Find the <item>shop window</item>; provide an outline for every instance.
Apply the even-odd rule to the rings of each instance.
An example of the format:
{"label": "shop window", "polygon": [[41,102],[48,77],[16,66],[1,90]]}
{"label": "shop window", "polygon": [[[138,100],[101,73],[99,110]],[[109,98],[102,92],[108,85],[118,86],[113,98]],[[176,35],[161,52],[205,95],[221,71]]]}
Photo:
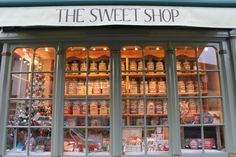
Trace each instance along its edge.
{"label": "shop window", "polygon": [[156,46],[147,46],[143,48],[139,46],[124,46],[121,50],[122,91],[122,104],[123,126],[122,137],[123,155],[142,155],[147,154],[151,155],[162,154],[168,154],[169,149],[168,140],[168,128],[167,93],[166,82],[165,59],[165,53],[162,47]]}
{"label": "shop window", "polygon": [[12,56],[10,89],[9,104],[8,111],[7,132],[6,155],[18,156],[41,155],[39,156],[47,155],[51,155],[51,137],[52,115],[52,106],[53,86],[54,66],[54,62],[55,48],[42,47],[44,48],[38,48],[34,50],[30,48],[19,48],[15,49]]}
{"label": "shop window", "polygon": [[209,152],[215,152],[224,151],[224,138],[223,134],[224,130],[223,109],[222,98],[220,85],[219,72],[219,68],[217,60],[217,52],[215,48],[211,47],[201,47],[194,49],[191,47],[176,47],[176,67],[178,79],[178,87],[179,103],[180,117],[181,143],[182,153]]}
{"label": "shop window", "polygon": [[80,47],[69,47],[66,51],[65,83],[64,100],[65,98],[64,107],[64,155],[78,155],[85,156],[89,155],[92,156],[101,155],[101,156],[110,154],[110,80],[111,71],[110,68],[110,49],[105,46],[94,46],[90,48]]}

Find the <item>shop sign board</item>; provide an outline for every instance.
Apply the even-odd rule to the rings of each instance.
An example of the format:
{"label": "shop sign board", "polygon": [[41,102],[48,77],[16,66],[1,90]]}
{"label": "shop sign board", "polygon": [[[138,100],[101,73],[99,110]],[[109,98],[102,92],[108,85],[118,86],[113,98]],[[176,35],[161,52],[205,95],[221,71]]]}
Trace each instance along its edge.
{"label": "shop sign board", "polygon": [[46,7],[4,7],[0,8],[0,27],[17,26],[93,26],[116,25],[126,25],[149,26],[184,26],[197,27],[220,28],[236,28],[236,8],[221,8],[199,7],[188,7],[166,6],[50,6]]}

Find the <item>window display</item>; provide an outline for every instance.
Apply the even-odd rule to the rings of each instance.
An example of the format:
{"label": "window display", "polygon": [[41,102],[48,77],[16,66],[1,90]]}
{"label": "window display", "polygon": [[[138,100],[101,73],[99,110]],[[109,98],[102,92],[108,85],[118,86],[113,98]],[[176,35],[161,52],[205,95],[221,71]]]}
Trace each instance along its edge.
{"label": "window display", "polygon": [[8,113],[7,134],[7,138],[6,155],[11,155],[15,156],[19,154],[22,155],[50,155],[51,151],[51,137],[52,115],[52,103],[53,87],[54,65],[54,57],[55,49],[46,47],[44,48],[38,48],[34,50],[30,48],[18,48],[14,51],[13,55],[11,75],[11,86]]}
{"label": "window display", "polygon": [[[88,49],[84,47],[71,47],[66,50],[66,57],[64,95],[65,100],[64,105],[64,155],[109,155],[110,151],[110,80],[110,51],[108,47],[104,46],[95,46]],[[80,126],[80,129],[76,128]]]}
{"label": "window display", "polygon": [[182,152],[194,152],[198,151],[200,152],[204,150],[205,152],[224,151],[224,139],[222,135],[224,123],[223,120],[223,105],[221,100],[221,96],[219,78],[219,68],[218,66],[216,49],[212,47],[200,47],[196,49],[189,47],[178,47],[176,50],[177,68],[178,82],[179,104],[180,115],[181,131],[181,144]]}
{"label": "window display", "polygon": [[[157,154],[168,153],[169,149],[168,142],[168,124],[167,101],[167,97],[166,78],[164,65],[165,59],[165,55],[164,51],[161,47],[155,46],[148,46],[143,49],[138,46],[126,46],[121,49],[121,58],[122,79],[121,83],[122,87],[123,133],[122,131],[123,151],[123,155],[132,155],[153,154]],[[158,127],[159,126],[166,126],[166,128]]]}

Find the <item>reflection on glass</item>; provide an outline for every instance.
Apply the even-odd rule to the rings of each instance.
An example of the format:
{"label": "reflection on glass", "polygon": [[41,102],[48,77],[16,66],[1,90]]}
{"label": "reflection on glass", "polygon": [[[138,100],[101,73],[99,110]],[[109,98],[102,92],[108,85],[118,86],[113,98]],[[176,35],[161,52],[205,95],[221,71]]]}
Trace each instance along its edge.
{"label": "reflection on glass", "polygon": [[202,84],[203,88],[203,92],[201,92],[202,95],[207,96],[219,96],[221,95],[220,88],[219,72],[206,72],[206,75],[204,75],[200,77],[200,81],[201,81],[203,85]]}
{"label": "reflection on glass", "polygon": [[30,86],[31,74],[12,74],[11,77],[11,86],[10,97],[13,98],[29,98],[30,96]]}
{"label": "reflection on glass", "polygon": [[48,101],[34,100],[33,102],[32,100],[31,113],[31,126],[51,126],[52,124],[52,101]]}
{"label": "reflection on glass", "polygon": [[179,100],[180,116],[180,120],[181,124],[200,124],[200,103],[199,99],[181,99]]}
{"label": "reflection on glass", "polygon": [[[52,91],[53,85],[53,74],[51,73],[34,73],[33,76],[32,84],[33,82],[32,97],[35,98],[39,98],[52,97],[52,95],[53,89]],[[28,91],[31,92],[31,90]]]}
{"label": "reflection on glass", "polygon": [[101,155],[101,156],[105,155],[109,155],[110,149],[110,133],[109,129],[89,129],[88,132],[88,137],[87,141],[88,145],[88,154],[91,155]]}
{"label": "reflection on glass", "polygon": [[27,139],[28,133],[27,128],[10,128],[8,129],[7,130],[7,138],[6,149],[5,151],[6,155],[16,156],[21,155],[26,155],[27,153],[27,144],[29,141]]}
{"label": "reflection on glass", "polygon": [[37,71],[50,72],[54,71],[54,59],[55,49],[53,48],[46,47],[44,48],[40,48],[36,49],[34,59],[34,71]]}
{"label": "reflection on glass", "polygon": [[31,71],[32,67],[33,55],[33,49],[29,48],[19,48],[15,49],[15,50],[13,54],[12,61],[12,72],[27,72]]}
{"label": "reflection on glass", "polygon": [[9,102],[8,115],[8,125],[15,126],[26,126],[28,125],[29,115],[29,111],[30,101],[28,100],[12,100]]}
{"label": "reflection on glass", "polygon": [[218,68],[218,62],[217,60],[216,49],[212,47],[202,47],[198,48],[198,55],[199,53],[198,60],[199,70],[217,70]]}
{"label": "reflection on glass", "polygon": [[144,129],[142,128],[123,128],[122,133],[122,138],[123,154],[126,155],[137,155],[144,154],[144,152],[145,148],[143,138],[144,140]]}
{"label": "reflection on glass", "polygon": [[203,99],[203,108],[204,112],[203,117],[203,123],[206,124],[213,124],[217,125],[218,124],[223,124],[223,112],[222,103],[221,99],[212,98],[210,99]]}
{"label": "reflection on glass", "polygon": [[52,148],[51,143],[51,129],[47,128],[38,128],[36,129],[31,129],[29,144],[28,148],[29,146],[30,155],[35,155],[39,156],[46,155],[50,155],[51,149]]}
{"label": "reflection on glass", "polygon": [[225,151],[224,133],[224,128],[221,126],[211,126],[209,127],[204,127],[204,147],[206,152],[216,152],[216,150],[221,151]]}
{"label": "reflection on glass", "polygon": [[166,152],[166,154],[169,150],[168,137],[168,128],[164,128],[158,127],[156,128],[148,128],[147,131],[147,150],[148,154],[158,154],[162,152]]}
{"label": "reflection on glass", "polygon": [[85,155],[86,149],[85,142],[86,144],[85,129],[76,129],[70,128],[72,129],[65,129],[64,132],[64,154],[67,155]]}

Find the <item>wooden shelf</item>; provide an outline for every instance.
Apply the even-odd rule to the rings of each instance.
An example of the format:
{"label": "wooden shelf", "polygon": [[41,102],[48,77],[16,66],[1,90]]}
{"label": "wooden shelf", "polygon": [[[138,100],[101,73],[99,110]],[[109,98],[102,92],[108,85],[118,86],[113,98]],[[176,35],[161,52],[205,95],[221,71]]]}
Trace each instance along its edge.
{"label": "wooden shelf", "polygon": [[[165,93],[146,93],[146,96],[152,97],[159,96],[167,96],[167,94]],[[144,96],[144,94],[142,93],[132,94],[134,93],[123,93],[122,96],[135,96],[133,97],[138,96]]]}
{"label": "wooden shelf", "polygon": [[[123,114],[123,116],[130,117],[142,117],[145,115],[143,114]],[[166,114],[148,114],[145,116],[149,117],[153,117],[160,116],[158,117],[162,116],[166,117],[168,115]]]}
{"label": "wooden shelf", "polygon": [[[178,93],[180,97],[181,96],[192,96],[199,95],[199,93],[198,92],[195,92],[191,93]],[[208,91],[202,91],[204,92],[200,92],[200,94],[205,95],[209,94],[208,93]]]}
{"label": "wooden shelf", "polygon": [[[103,94],[91,94],[93,95],[88,95],[88,97],[93,98],[98,98],[96,97],[103,98],[109,98],[110,96],[111,95]],[[86,98],[86,95],[79,95],[73,94],[75,95],[65,94],[64,97],[67,98]]]}
{"label": "wooden shelf", "polygon": [[177,72],[177,75],[180,76],[195,76],[199,74],[200,75],[206,75],[206,72],[198,72],[200,73],[194,72]]}
{"label": "wooden shelf", "polygon": [[[83,117],[81,118],[86,117],[86,115],[82,114],[75,114],[77,115],[71,114],[64,114],[64,117],[69,118]],[[109,114],[103,115],[98,115],[100,114],[96,115],[87,115],[87,117],[107,117],[107,119],[110,115]]]}
{"label": "wooden shelf", "polygon": [[144,74],[141,72],[129,72],[127,73],[122,73],[122,76],[126,76],[138,78],[145,76],[146,77],[164,77],[167,76],[163,73],[158,72],[156,73],[152,72],[148,73],[144,73]]}
{"label": "wooden shelf", "polygon": [[[72,74],[67,74],[66,73],[65,78],[70,79],[86,79],[87,75],[85,74],[80,74],[82,75],[78,74],[74,74],[70,73]],[[110,74],[90,74],[89,73],[88,78],[98,79],[103,78],[110,78]]]}

